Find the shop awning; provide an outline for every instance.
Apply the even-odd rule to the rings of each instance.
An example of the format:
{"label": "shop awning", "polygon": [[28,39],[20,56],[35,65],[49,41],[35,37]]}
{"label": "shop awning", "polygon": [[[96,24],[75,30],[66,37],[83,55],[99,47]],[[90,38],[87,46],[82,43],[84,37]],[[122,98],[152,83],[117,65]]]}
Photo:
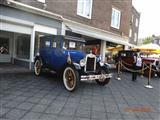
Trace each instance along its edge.
{"label": "shop awning", "polygon": [[97,28],[86,25],[72,21],[67,19],[63,19],[63,23],[66,27],[69,30],[76,33],[92,37],[103,40],[111,42],[118,44],[124,45],[132,47],[136,46],[134,45],[129,43],[128,40],[129,40],[128,37],[122,36],[109,32],[105,31],[106,30],[97,29]]}

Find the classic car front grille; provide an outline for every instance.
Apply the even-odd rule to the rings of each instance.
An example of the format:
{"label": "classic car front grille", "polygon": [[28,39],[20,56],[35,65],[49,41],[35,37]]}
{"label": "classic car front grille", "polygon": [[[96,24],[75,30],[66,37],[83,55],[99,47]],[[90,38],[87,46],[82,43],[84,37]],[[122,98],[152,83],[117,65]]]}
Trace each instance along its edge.
{"label": "classic car front grille", "polygon": [[95,58],[91,58],[87,57],[86,66],[86,72],[89,71],[94,71],[95,65]]}

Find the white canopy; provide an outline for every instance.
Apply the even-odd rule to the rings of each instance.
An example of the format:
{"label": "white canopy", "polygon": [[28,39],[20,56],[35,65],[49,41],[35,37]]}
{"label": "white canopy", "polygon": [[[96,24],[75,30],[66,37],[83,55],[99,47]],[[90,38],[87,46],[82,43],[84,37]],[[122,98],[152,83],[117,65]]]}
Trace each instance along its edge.
{"label": "white canopy", "polygon": [[133,47],[133,51],[135,49],[139,49],[142,51],[140,52],[151,53],[160,53],[160,46],[158,44],[150,43],[149,44],[141,45],[143,46],[138,46],[134,48]]}
{"label": "white canopy", "polygon": [[135,48],[150,50],[160,50],[160,46],[158,44],[150,43],[151,44],[146,44]]}

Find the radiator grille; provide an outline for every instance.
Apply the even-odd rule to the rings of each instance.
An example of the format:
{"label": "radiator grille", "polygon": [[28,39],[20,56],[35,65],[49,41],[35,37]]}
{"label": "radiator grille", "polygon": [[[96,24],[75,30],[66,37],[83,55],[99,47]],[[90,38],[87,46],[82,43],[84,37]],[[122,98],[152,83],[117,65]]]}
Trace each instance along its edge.
{"label": "radiator grille", "polygon": [[89,71],[94,71],[94,67],[95,63],[93,62],[95,62],[95,58],[89,58],[88,56],[86,63],[86,72]]}

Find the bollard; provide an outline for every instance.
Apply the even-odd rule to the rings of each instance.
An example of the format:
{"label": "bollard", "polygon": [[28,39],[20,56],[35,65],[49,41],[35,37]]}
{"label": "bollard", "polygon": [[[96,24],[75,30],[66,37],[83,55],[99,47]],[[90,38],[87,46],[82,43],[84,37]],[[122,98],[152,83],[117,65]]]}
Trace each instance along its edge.
{"label": "bollard", "polygon": [[117,80],[121,80],[120,75],[120,70],[121,64],[120,66],[121,62],[120,60],[118,63],[118,72],[117,70],[118,73],[116,78]]}
{"label": "bollard", "polygon": [[147,85],[144,86],[147,88],[152,88],[154,87],[150,85],[151,76],[152,64],[153,63],[150,63],[149,68],[149,73]]}
{"label": "bollard", "polygon": [[144,63],[143,61],[142,65],[141,78],[143,78],[144,72]]}

